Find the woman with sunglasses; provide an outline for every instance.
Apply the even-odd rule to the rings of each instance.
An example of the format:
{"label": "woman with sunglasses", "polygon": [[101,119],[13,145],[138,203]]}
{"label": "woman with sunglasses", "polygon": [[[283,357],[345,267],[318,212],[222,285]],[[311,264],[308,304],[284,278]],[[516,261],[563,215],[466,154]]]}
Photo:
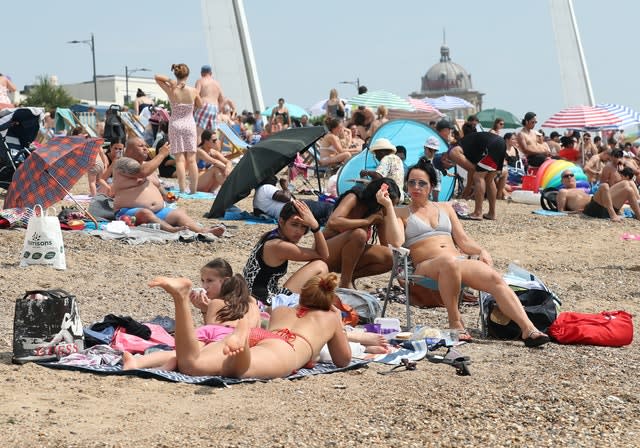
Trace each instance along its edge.
{"label": "woman with sunglasses", "polygon": [[392,214],[395,219],[385,220],[387,238],[392,245],[402,245],[410,250],[416,274],[428,277],[437,281],[439,291],[448,313],[449,328],[457,329],[461,332],[460,339],[469,341],[471,337],[466,330],[459,311],[457,302],[462,284],[492,294],[498,304],[500,311],[516,323],[521,329],[523,341],[527,347],[537,347],[550,341],[549,337],[537,329],[527,316],[518,298],[499,273],[493,268],[491,256],[465,232],[453,208],[447,203],[434,203],[429,200],[429,195],[436,181],[435,169],[428,160],[421,158],[416,165],[410,168],[407,175],[408,191],[412,201],[408,207],[395,209],[390,206],[391,199],[382,195],[377,197],[388,215]]}
{"label": "woman with sunglasses", "polygon": [[[330,271],[342,273],[339,286],[345,288],[354,288],[353,281],[358,278],[381,274],[389,271],[392,266],[392,252],[386,245],[384,226],[384,220],[385,212],[377,200],[376,195],[381,188],[386,188],[391,201],[396,205],[400,199],[400,191],[398,186],[391,178],[380,178],[372,181],[365,187],[356,187],[342,194],[337,200],[332,213],[323,232],[329,248],[329,257],[327,263]],[[370,241],[375,240],[374,231],[380,235],[380,244],[371,244]]]}

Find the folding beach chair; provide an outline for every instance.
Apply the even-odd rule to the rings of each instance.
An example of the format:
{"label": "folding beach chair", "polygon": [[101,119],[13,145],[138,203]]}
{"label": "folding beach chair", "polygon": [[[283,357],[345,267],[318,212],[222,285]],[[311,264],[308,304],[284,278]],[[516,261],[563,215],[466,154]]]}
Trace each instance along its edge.
{"label": "folding beach chair", "polygon": [[120,111],[120,117],[126,128],[127,134],[131,135],[132,134],[137,137],[144,139],[144,127],[130,112],[126,111]]}
{"label": "folding beach chair", "polygon": [[56,108],[55,121],[55,126],[56,132],[65,131],[76,128],[83,125],[77,119],[73,112],[67,108],[61,108]]}
{"label": "folding beach chair", "polygon": [[97,122],[96,112],[79,112],[73,115],[91,138],[97,138],[98,134],[96,130]]}
{"label": "folding beach chair", "polygon": [[[382,310],[381,317],[385,316],[387,304],[390,298],[394,280],[398,280],[401,286],[404,288],[406,300],[406,321],[407,330],[411,330],[413,326],[411,314],[410,295],[410,284],[414,284],[429,289],[438,291],[438,282],[431,278],[424,276],[411,273],[409,265],[409,257],[410,251],[406,248],[389,245],[389,247],[392,251],[393,259],[393,263]],[[462,288],[458,300],[459,307],[462,302],[463,294]]]}
{"label": "folding beach chair", "polygon": [[217,129],[221,135],[222,144],[224,148],[228,149],[229,153],[224,155],[228,159],[233,159],[242,156],[249,147],[250,145],[234,132],[232,128],[226,123],[217,123]]}

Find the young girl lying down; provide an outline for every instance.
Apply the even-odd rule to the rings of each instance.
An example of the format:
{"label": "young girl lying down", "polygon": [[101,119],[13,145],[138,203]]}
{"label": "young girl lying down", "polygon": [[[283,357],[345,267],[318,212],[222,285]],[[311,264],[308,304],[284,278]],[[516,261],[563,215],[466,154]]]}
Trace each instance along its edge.
{"label": "young girl lying down", "polygon": [[[342,325],[340,311],[333,306],[337,276],[333,274],[314,277],[307,281],[301,291],[300,304],[294,308],[282,307],[273,310],[268,330],[250,327],[249,296],[246,284],[238,275],[232,277],[234,286],[233,293],[224,297],[226,303],[233,302],[238,305],[228,317],[238,321],[235,329],[221,340],[207,344],[198,340],[191,313],[189,296],[193,282],[186,278],[157,277],[148,286],[164,288],[173,298],[175,307],[176,333],[176,352],[156,352],[136,358],[125,353],[124,369],[154,367],[175,368],[182,373],[190,375],[219,375],[242,378],[246,377],[269,378],[285,377],[305,366],[309,366],[317,357],[323,345],[327,344],[333,363],[339,367],[347,366],[351,359],[351,351]],[[222,294],[227,291],[223,285]]]}

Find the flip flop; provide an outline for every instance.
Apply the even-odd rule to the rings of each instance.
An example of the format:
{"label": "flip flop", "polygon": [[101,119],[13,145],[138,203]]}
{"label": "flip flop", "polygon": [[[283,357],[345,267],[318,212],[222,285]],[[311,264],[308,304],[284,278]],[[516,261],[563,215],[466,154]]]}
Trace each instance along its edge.
{"label": "flip flop", "polygon": [[488,220],[496,220],[496,218],[490,218],[488,214],[483,214],[483,219]]}
{"label": "flip flop", "polygon": [[426,358],[429,362],[436,363],[442,363],[450,365],[456,369],[456,374],[460,376],[471,376],[468,366],[471,362],[470,356],[465,356],[456,351],[450,348],[444,356],[427,354]]}
{"label": "flip flop", "polygon": [[[549,336],[542,332],[538,330],[532,330],[528,335],[523,341],[526,347],[530,348],[539,347],[547,343],[551,340]],[[542,335],[535,338],[531,337],[535,335]]]}
{"label": "flip flop", "polygon": [[483,220],[483,217],[479,217],[467,214],[468,215],[458,215],[458,218],[462,220],[466,220],[481,221]]}

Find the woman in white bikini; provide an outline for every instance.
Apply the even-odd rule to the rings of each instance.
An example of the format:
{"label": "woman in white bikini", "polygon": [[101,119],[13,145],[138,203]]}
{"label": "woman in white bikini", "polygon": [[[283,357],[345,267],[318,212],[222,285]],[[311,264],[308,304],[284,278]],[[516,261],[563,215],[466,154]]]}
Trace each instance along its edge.
{"label": "woman in white bikini", "polygon": [[[466,331],[458,307],[457,301],[462,284],[487,292],[493,295],[502,313],[515,322],[521,329],[523,341],[527,347],[537,347],[550,341],[549,337],[535,327],[526,314],[518,298],[501,276],[493,267],[491,257],[487,251],[466,234],[452,207],[445,203],[434,203],[429,200],[430,191],[435,186],[436,176],[435,170],[431,163],[423,158],[414,166],[410,168],[407,177],[408,191],[412,201],[407,208],[394,208],[391,201],[380,191],[376,197],[385,209],[385,216],[394,218],[385,221],[387,239],[391,244],[398,245],[402,244],[410,251],[416,274],[435,279],[438,283],[438,288],[448,313],[449,328],[461,330],[461,340],[470,340],[470,336]],[[467,255],[475,256],[479,259],[469,259]]]}

